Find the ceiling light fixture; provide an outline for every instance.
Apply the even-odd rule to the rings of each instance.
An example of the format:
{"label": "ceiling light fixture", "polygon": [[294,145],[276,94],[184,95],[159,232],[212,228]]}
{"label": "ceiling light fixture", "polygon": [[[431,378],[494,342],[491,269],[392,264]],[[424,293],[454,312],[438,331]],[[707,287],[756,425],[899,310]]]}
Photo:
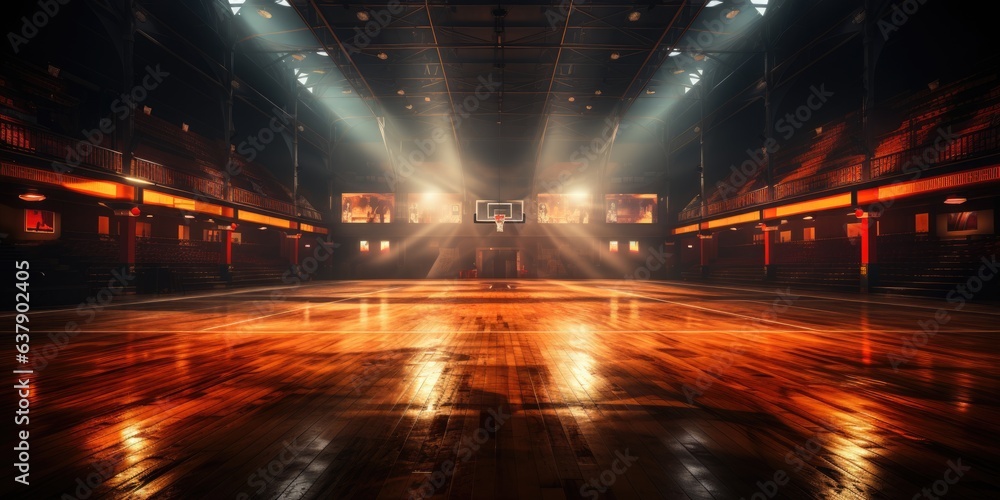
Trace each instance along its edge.
{"label": "ceiling light fixture", "polygon": [[595,90],[594,94],[597,95],[602,95],[602,90],[598,89],[599,90]]}
{"label": "ceiling light fixture", "polygon": [[265,226],[261,226],[257,229],[261,230],[265,230],[268,228]]}
{"label": "ceiling light fixture", "polygon": [[631,22],[635,22],[639,20],[641,16],[641,14],[638,10],[634,10],[628,14],[628,20]]}
{"label": "ceiling light fixture", "polygon": [[615,51],[617,52],[612,52],[610,55],[610,59],[612,60],[616,60],[620,59],[621,56],[619,52]]}
{"label": "ceiling light fixture", "polygon": [[426,102],[430,102],[431,101],[431,97],[427,96],[428,97],[424,97],[424,101]]}
{"label": "ceiling light fixture", "polygon": [[814,217],[810,215],[808,215],[803,217],[803,220],[805,220],[809,221],[814,219]]}
{"label": "ceiling light fixture", "polygon": [[32,202],[38,202],[46,200],[46,195],[40,193],[33,189],[29,189],[28,191],[19,195],[19,198],[22,200]]}
{"label": "ceiling light fixture", "polygon": [[733,8],[735,9],[730,10],[725,16],[727,19],[731,20],[735,18],[740,12],[740,11],[741,10]]}
{"label": "ceiling light fixture", "polygon": [[377,53],[377,58],[381,60],[385,60],[388,59],[388,55],[386,52],[382,51],[381,51]]}
{"label": "ceiling light fixture", "polygon": [[762,16],[765,14],[768,3],[768,0],[751,0],[751,3],[760,15]]}
{"label": "ceiling light fixture", "polygon": [[399,96],[405,95],[405,90],[403,89],[399,89],[396,91],[397,95],[401,95]]}
{"label": "ceiling light fixture", "polygon": [[952,205],[959,205],[965,203],[968,199],[964,197],[954,196],[949,196],[944,202],[945,204]]}
{"label": "ceiling light fixture", "polygon": [[124,177],[124,181],[125,180],[132,183],[148,185],[154,184],[152,182],[142,179],[134,177],[129,177],[128,176]]}
{"label": "ceiling light fixture", "polygon": [[363,22],[366,22],[370,20],[370,16],[368,12],[363,10],[358,10],[356,14],[357,19]]}
{"label": "ceiling light fixture", "polygon": [[186,214],[185,213],[184,218],[189,219],[194,219],[195,217],[194,215],[190,214]]}
{"label": "ceiling light fixture", "polygon": [[268,11],[262,8],[257,10],[258,14],[262,17],[266,19],[270,19],[272,18],[272,14]]}
{"label": "ceiling light fixture", "polygon": [[571,96],[566,99],[570,102],[575,102],[575,97]]}
{"label": "ceiling light fixture", "polygon": [[409,110],[413,109],[413,105],[411,104],[407,104],[406,103],[405,108]]}
{"label": "ceiling light fixture", "polygon": [[591,105],[586,105],[585,109],[586,108],[588,110],[592,110],[593,108],[593,106]]}

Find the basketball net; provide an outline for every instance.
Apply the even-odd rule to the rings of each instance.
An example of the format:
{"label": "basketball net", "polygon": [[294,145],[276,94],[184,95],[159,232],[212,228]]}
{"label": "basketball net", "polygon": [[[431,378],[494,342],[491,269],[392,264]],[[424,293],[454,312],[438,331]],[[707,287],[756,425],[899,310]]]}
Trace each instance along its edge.
{"label": "basketball net", "polygon": [[497,232],[503,232],[503,227],[505,219],[505,214],[496,214],[494,217],[496,222]]}

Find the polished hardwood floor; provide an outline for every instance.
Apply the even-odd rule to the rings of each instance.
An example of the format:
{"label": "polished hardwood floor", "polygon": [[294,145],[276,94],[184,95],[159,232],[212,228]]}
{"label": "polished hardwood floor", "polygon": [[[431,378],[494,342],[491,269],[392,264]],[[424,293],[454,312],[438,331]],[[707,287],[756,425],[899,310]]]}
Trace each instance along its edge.
{"label": "polished hardwood floor", "polygon": [[959,310],[946,301],[657,282],[452,280],[323,282],[284,288],[205,292],[201,295],[117,298],[92,316],[72,308],[32,313],[32,353],[38,357],[70,320],[83,331],[56,349],[32,377],[30,488],[6,480],[0,492],[2,498],[543,498],[763,499],[768,498],[1000,498],[1000,307],[972,303]]}

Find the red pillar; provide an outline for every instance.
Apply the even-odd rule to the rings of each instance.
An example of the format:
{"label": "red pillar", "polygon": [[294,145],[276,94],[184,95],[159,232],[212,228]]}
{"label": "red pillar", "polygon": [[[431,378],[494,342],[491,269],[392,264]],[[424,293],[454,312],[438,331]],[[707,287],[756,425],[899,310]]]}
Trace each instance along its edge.
{"label": "red pillar", "polygon": [[875,280],[873,275],[877,262],[877,220],[871,218],[866,214],[860,219],[861,229],[861,250],[860,287],[862,292],[869,291]]}
{"label": "red pillar", "polygon": [[220,258],[220,263],[228,266],[232,264],[232,231],[227,230],[222,232],[222,246]]}
{"label": "red pillar", "polygon": [[707,278],[709,273],[711,234],[699,234],[700,264],[702,277]]}
{"label": "red pillar", "polygon": [[765,229],[763,232],[764,254],[764,266],[771,266],[771,251],[772,245],[771,236],[772,232]]}
{"label": "red pillar", "polygon": [[119,216],[119,262],[130,267],[134,265],[136,261],[136,217],[128,215]]}
{"label": "red pillar", "polygon": [[290,264],[298,266],[299,262],[299,239],[296,235],[296,237],[292,237],[286,238],[288,247],[288,252],[289,260]]}

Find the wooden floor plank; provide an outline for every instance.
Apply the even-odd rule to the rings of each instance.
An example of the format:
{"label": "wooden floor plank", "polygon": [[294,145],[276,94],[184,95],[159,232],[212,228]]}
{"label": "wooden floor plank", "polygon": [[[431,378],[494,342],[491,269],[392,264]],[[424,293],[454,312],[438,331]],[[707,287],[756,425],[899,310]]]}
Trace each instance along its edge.
{"label": "wooden floor plank", "polygon": [[[892,302],[854,295],[652,282],[522,280],[502,283],[447,280],[316,283],[282,289],[278,301],[265,289],[150,299],[124,296],[99,313],[32,378],[31,486],[2,485],[0,498],[45,498],[78,495],[79,480],[96,480],[89,498],[457,498],[690,498],[695,499],[752,498],[780,472],[788,477],[777,496],[793,498],[909,498],[944,478],[945,470],[958,461],[973,468],[949,488],[948,498],[987,498],[1000,496],[1000,462],[994,449],[1000,440],[1000,308],[970,303],[959,312],[943,301],[907,299]],[[47,336],[80,319],[75,309],[34,312],[31,322],[40,353]],[[943,309],[951,318],[934,336],[922,337],[920,325]],[[781,297],[796,296],[767,322],[757,322]],[[626,469],[611,473],[624,451],[639,458]],[[496,414],[506,415],[494,433],[488,424]],[[603,492],[591,486],[604,479],[614,483]],[[904,357],[895,369],[889,355]]]}

